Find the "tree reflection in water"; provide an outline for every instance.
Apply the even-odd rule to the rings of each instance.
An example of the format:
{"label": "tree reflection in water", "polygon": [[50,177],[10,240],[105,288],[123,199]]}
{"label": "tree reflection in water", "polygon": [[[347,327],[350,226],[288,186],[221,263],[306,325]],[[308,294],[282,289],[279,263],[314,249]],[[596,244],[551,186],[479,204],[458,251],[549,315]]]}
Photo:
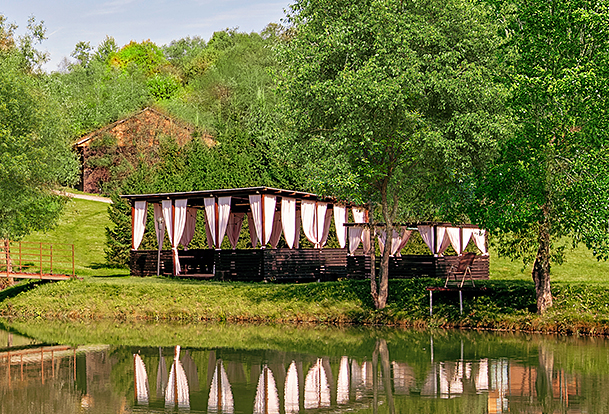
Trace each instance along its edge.
{"label": "tree reflection in water", "polygon": [[[414,412],[479,413],[519,412],[608,412],[609,398],[604,390],[609,386],[609,368],[606,363],[608,343],[601,339],[555,341],[551,338],[478,335],[470,333],[463,335],[410,333],[383,336],[373,332],[370,339],[360,339],[351,352],[347,346],[331,347],[324,353],[312,353],[305,347],[258,349],[175,347],[172,357],[159,348],[111,346],[95,347],[45,346],[26,344],[0,350],[0,413],[26,412],[69,413],[163,412],[177,410],[195,413],[246,413],[283,414],[331,412],[378,413]],[[156,393],[150,394],[148,381],[156,385]],[[171,362],[170,373],[167,369],[167,357]]]}

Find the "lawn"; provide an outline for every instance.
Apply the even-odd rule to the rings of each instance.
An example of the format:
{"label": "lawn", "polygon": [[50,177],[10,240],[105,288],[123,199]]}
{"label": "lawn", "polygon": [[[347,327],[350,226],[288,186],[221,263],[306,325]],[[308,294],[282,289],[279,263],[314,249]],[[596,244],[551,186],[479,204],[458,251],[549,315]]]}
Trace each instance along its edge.
{"label": "lawn", "polygon": [[75,271],[78,276],[124,276],[129,274],[128,269],[122,269],[108,268],[105,264],[104,250],[105,244],[105,228],[111,225],[107,212],[109,204],[101,202],[78,199],[69,199],[64,212],[57,227],[47,232],[36,232],[27,236],[24,240],[28,242],[60,244],[74,244],[75,252]]}

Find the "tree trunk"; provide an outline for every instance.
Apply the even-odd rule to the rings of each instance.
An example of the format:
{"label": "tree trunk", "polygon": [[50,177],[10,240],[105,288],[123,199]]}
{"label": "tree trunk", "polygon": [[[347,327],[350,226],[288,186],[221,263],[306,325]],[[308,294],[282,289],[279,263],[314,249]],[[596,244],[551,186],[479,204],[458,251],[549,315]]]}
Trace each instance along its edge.
{"label": "tree trunk", "polygon": [[[384,183],[381,192],[381,210],[385,225],[386,239],[380,264],[380,277],[378,283],[375,277],[371,282],[371,293],[377,310],[384,309],[387,303],[388,294],[389,264],[391,248],[391,244],[393,229],[393,221],[392,217],[395,212],[390,211],[387,195],[387,183]],[[373,235],[371,239],[375,239]]]}
{"label": "tree trunk", "polygon": [[535,284],[537,303],[537,310],[538,314],[542,314],[553,305],[550,281],[550,236],[549,209],[547,204],[542,207],[544,217],[539,226],[539,230],[538,241],[539,245],[532,272],[532,277]]}

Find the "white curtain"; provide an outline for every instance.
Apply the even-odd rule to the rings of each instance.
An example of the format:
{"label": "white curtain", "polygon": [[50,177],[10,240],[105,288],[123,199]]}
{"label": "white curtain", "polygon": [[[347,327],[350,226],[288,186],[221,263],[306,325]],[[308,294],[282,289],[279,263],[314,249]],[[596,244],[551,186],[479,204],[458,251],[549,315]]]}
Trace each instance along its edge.
{"label": "white curtain", "polygon": [[180,199],[174,201],[174,218],[175,220],[173,228],[173,237],[170,237],[174,259],[175,267],[175,273],[176,275],[180,274],[181,270],[177,248],[179,241],[182,237],[184,230],[186,222],[187,199]]}
{"label": "white curtain", "polygon": [[266,245],[270,240],[273,230],[275,218],[276,196],[264,195],[264,241],[261,245]]}
{"label": "white curtain", "polygon": [[[427,225],[419,225],[418,228],[420,234],[423,240],[430,249],[434,256],[441,255],[445,251],[448,246],[450,242],[449,238],[446,234],[446,227],[440,226],[436,227],[436,234],[434,232],[434,227]],[[435,237],[437,235],[438,244]]]}
{"label": "white curtain", "polygon": [[473,233],[473,237],[476,245],[483,255],[488,255],[487,249],[485,243],[486,236],[486,231],[481,229],[476,229]]}
{"label": "white curtain", "polygon": [[447,227],[446,232],[450,241],[450,243],[455,251],[458,255],[461,255],[462,251],[461,242],[460,232],[460,228],[454,227]]}
{"label": "white curtain", "polygon": [[160,250],[162,249],[165,231],[166,224],[163,218],[163,212],[162,207],[160,203],[155,203],[153,206],[154,210],[154,214],[155,230],[158,248]]}
{"label": "white curtain", "polygon": [[209,223],[206,218],[205,223],[205,228],[207,244],[209,249],[214,249],[214,245],[213,236],[210,228]]}
{"label": "white curtain", "polygon": [[254,220],[252,212],[248,212],[247,215],[248,222],[248,226],[249,230],[251,243],[253,248],[256,248],[257,244],[258,244],[257,231],[255,227],[255,220]]}
{"label": "white curtain", "polygon": [[216,249],[220,249],[222,244],[228,223],[229,218],[230,214],[231,200],[231,196],[225,197],[218,197],[218,232],[216,245]]}
{"label": "white curtain", "polygon": [[428,225],[419,225],[418,230],[423,240],[433,254],[435,254],[435,244],[433,227]]}
{"label": "white curtain", "polygon": [[[412,232],[404,228],[399,232],[394,228],[392,232],[391,249],[390,256],[396,256],[401,257],[400,251],[401,251],[407,242]],[[379,243],[380,253],[383,254],[386,241],[387,238],[385,230],[381,230],[378,235],[378,239]]]}
{"label": "white curtain", "polygon": [[147,201],[136,201],[134,205],[133,230],[133,250],[137,250],[142,241],[145,230],[145,227],[147,215]]}
{"label": "white curtain", "polygon": [[[352,256],[360,244],[362,237],[363,227],[350,227],[348,232],[349,240],[349,252]],[[363,209],[352,207],[352,212],[355,223],[364,223],[365,219],[365,212]]]}
{"label": "white curtain", "polygon": [[[263,195],[265,196],[257,195],[250,195],[249,198],[252,215],[257,236],[263,248],[269,241],[272,233],[276,200],[276,196]],[[263,201],[262,197],[264,197],[264,224],[263,221]],[[264,239],[262,238],[263,232],[264,227]]]}
{"label": "white curtain", "polygon": [[440,241],[440,245],[439,245],[436,253],[440,256],[442,256],[445,251],[448,247],[450,243],[450,240],[447,234],[447,227],[442,226],[438,226],[437,229],[437,233],[438,241]]}
{"label": "white curtain", "polygon": [[243,222],[245,214],[243,213],[230,213],[227,228],[227,234],[231,245],[233,250],[235,250],[237,245]]}
{"label": "white curtain", "polygon": [[[180,244],[185,247],[186,249],[194,236],[196,225],[196,221],[197,209],[193,207],[188,207],[186,213],[186,222],[185,226],[180,243]],[[156,210],[156,204],[155,207]]]}
{"label": "white curtain", "polygon": [[173,235],[173,224],[172,204],[172,200],[162,200],[162,211],[166,229],[171,245],[173,245],[171,238]]}
{"label": "white curtain", "polygon": [[316,205],[315,201],[305,200],[301,200],[301,213],[302,225],[305,236],[310,241],[315,245],[317,244],[317,235],[316,231],[317,227],[316,218]]}
{"label": "white curtain", "polygon": [[290,198],[282,198],[281,209],[281,220],[284,236],[287,243],[290,249],[294,249],[294,243],[296,235],[297,228],[296,227],[296,199]]}
{"label": "white curtain", "polygon": [[336,232],[338,241],[341,248],[345,248],[346,244],[347,229],[344,225],[347,221],[347,210],[345,206],[341,205],[334,205],[333,207]]}
{"label": "white curtain", "polygon": [[462,231],[463,237],[463,249],[465,249],[469,243],[475,231],[479,230],[478,229],[470,228],[463,228],[463,233]]}
{"label": "white curtain", "polygon": [[401,257],[401,250],[404,248],[408,241],[412,233],[412,230],[409,230],[404,227],[398,239],[399,243],[392,244],[392,254],[394,254],[398,257]]}
{"label": "white curtain", "polygon": [[214,248],[216,241],[216,222],[215,205],[216,203],[215,198],[211,197],[212,198],[205,198],[204,201],[205,210],[206,226],[206,231],[208,238],[208,248]]}
{"label": "white curtain", "polygon": [[273,224],[271,235],[269,242],[269,243],[273,249],[276,249],[280,238],[281,237],[282,227],[281,216],[281,212],[277,211],[276,211],[274,215],[274,219]]}
{"label": "white curtain", "polygon": [[327,209],[327,203],[325,213],[323,230],[322,235],[320,242],[320,247],[322,247],[326,245],[328,237],[332,219],[332,209]]}

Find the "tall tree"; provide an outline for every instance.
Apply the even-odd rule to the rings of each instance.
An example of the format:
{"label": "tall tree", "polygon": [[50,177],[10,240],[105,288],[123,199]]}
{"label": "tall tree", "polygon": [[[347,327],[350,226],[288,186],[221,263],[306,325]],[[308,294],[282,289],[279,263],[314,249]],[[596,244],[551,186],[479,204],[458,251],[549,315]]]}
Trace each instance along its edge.
{"label": "tall tree", "polygon": [[533,261],[532,277],[536,287],[538,312],[542,313],[552,305],[550,278],[551,261],[562,261],[561,237],[569,235],[577,242],[584,241],[601,259],[609,256],[609,235],[607,227],[609,216],[609,169],[608,154],[609,136],[607,126],[609,111],[609,2],[583,0],[565,1],[520,0],[505,6],[507,20],[512,21],[508,35],[511,47],[506,49],[506,62],[514,58],[510,79],[511,96],[510,102],[518,127],[513,135],[502,143],[499,158],[487,175],[483,176],[478,191],[479,207],[472,212],[486,227],[506,234],[500,251],[510,256],[523,258],[526,264]]}
{"label": "tall tree", "polygon": [[[356,201],[370,201],[379,206],[387,234],[391,234],[397,215],[418,219],[438,218],[445,193],[457,190],[466,195],[472,175],[482,169],[495,152],[496,141],[502,134],[504,89],[495,79],[499,71],[495,53],[500,42],[497,35],[499,26],[488,6],[471,0],[425,1],[375,0],[364,1],[298,0],[290,9],[287,20],[291,24],[288,39],[279,50],[280,60],[285,69],[278,78],[278,86],[284,97],[300,145],[296,146],[301,153],[310,152],[314,171],[332,171],[333,176],[318,177],[329,187]],[[372,278],[371,286],[376,308],[383,309],[387,302],[390,243],[390,236],[381,260],[380,279]],[[332,158],[325,161],[319,157],[319,148]],[[337,160],[346,164],[337,167]],[[433,198],[440,204],[430,204]]]}
{"label": "tall tree", "polygon": [[[18,239],[32,231],[47,229],[55,223],[63,205],[63,199],[52,191],[60,185],[71,184],[77,179],[78,160],[71,151],[64,124],[58,115],[58,107],[49,97],[44,88],[43,75],[31,73],[35,68],[37,54],[30,42],[26,42],[23,50],[17,43],[5,38],[2,43],[9,46],[0,48],[0,195],[0,239]],[[5,19],[0,16],[0,34],[11,36],[11,29],[4,26]],[[29,34],[22,38],[29,38]]]}

